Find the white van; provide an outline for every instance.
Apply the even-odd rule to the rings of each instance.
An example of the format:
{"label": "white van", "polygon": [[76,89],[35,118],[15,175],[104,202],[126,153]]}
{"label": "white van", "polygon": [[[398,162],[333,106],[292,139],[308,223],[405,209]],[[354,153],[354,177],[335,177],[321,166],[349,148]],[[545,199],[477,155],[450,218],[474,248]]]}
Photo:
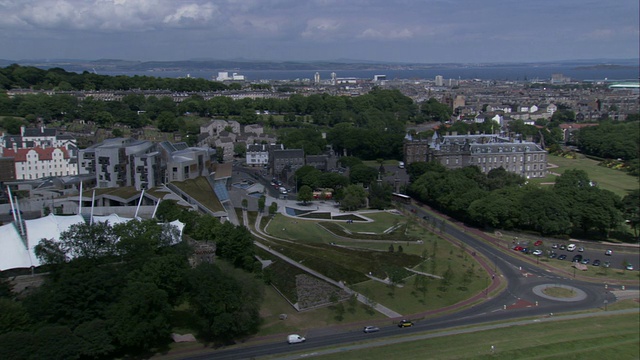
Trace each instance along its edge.
{"label": "white van", "polygon": [[307,340],[303,337],[297,334],[292,334],[288,336],[287,340],[288,344],[301,343]]}
{"label": "white van", "polygon": [[567,251],[574,251],[576,249],[576,245],[574,244],[569,244],[567,247]]}

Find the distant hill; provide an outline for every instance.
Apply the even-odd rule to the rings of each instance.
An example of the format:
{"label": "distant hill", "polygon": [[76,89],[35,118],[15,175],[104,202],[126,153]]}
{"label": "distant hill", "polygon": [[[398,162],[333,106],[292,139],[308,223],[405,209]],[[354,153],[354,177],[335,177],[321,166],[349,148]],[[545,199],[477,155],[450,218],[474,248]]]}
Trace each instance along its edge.
{"label": "distant hill", "polygon": [[45,69],[60,67],[68,71],[79,72],[87,71],[100,73],[102,71],[114,72],[175,71],[207,71],[214,72],[222,69],[263,70],[406,70],[441,69],[449,69],[473,67],[480,67],[555,66],[572,66],[582,69],[602,69],[602,67],[617,67],[621,68],[638,67],[639,59],[605,59],[583,60],[569,60],[549,62],[521,63],[415,63],[379,62],[363,60],[338,59],[326,61],[270,61],[239,59],[226,60],[204,59],[197,59],[177,61],[135,61],[115,59],[84,60],[80,59],[32,59],[12,60],[0,59],[0,66],[4,67],[15,63],[25,66],[33,66]]}

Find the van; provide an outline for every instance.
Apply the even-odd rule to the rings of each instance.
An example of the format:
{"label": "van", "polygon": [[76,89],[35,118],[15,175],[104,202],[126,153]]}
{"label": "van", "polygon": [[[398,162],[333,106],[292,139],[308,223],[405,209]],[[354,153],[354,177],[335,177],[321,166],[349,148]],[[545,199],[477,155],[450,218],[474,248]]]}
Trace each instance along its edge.
{"label": "van", "polygon": [[297,334],[290,334],[292,335],[288,335],[287,340],[288,344],[301,343],[307,340],[303,337]]}
{"label": "van", "polygon": [[574,244],[569,244],[567,247],[567,251],[574,251],[576,249],[576,245]]}

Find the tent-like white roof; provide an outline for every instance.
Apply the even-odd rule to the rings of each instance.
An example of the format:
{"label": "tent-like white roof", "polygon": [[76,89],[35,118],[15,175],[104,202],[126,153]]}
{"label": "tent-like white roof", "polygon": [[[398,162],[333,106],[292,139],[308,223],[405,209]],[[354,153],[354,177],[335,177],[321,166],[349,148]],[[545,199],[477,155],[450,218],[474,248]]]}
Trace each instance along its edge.
{"label": "tent-like white roof", "polygon": [[128,221],[133,220],[133,218],[128,218],[120,217],[120,216],[116,214],[112,214],[110,215],[102,216],[98,216],[94,215],[93,217],[93,221],[94,223],[103,222],[108,222],[109,225],[113,226],[117,224],[129,222]]}
{"label": "tent-like white roof", "polygon": [[39,266],[41,265],[35,254],[35,246],[37,246],[42,239],[49,239],[57,242],[60,238],[61,233],[68,230],[73,224],[84,223],[83,217],[79,215],[61,216],[50,214],[48,216],[37,219],[29,220],[24,220],[27,234],[28,249],[31,259],[32,266]]}
{"label": "tent-like white roof", "polygon": [[[42,239],[49,239],[58,242],[60,239],[60,234],[68,230],[73,225],[86,222],[81,215],[61,216],[51,214],[42,218],[24,221],[27,238],[27,244],[24,243],[14,223],[0,226],[0,271],[18,268],[27,268],[40,266],[41,264],[35,253],[35,248]],[[111,225],[127,222],[134,219],[121,217],[115,214],[107,216],[93,216],[94,222],[103,222],[107,221]],[[172,239],[172,245],[181,241],[185,224],[175,220],[169,224],[178,228],[179,233],[178,237]]]}
{"label": "tent-like white roof", "polygon": [[0,271],[17,268],[30,268],[32,265],[28,250],[20,235],[13,223],[0,226]]}

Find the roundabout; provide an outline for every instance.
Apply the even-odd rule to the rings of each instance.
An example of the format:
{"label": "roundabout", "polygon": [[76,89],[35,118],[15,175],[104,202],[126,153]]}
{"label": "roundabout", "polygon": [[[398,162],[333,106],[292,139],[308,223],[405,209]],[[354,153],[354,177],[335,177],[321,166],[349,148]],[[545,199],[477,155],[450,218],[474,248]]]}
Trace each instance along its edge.
{"label": "roundabout", "polygon": [[[534,294],[546,299],[551,300],[566,302],[572,302],[581,301],[587,298],[587,295],[584,291],[572,286],[567,285],[553,284],[543,284],[535,286],[532,290]],[[560,293],[565,293],[572,294],[572,296],[553,296],[548,294],[546,290],[553,290],[555,289],[560,290]]]}

